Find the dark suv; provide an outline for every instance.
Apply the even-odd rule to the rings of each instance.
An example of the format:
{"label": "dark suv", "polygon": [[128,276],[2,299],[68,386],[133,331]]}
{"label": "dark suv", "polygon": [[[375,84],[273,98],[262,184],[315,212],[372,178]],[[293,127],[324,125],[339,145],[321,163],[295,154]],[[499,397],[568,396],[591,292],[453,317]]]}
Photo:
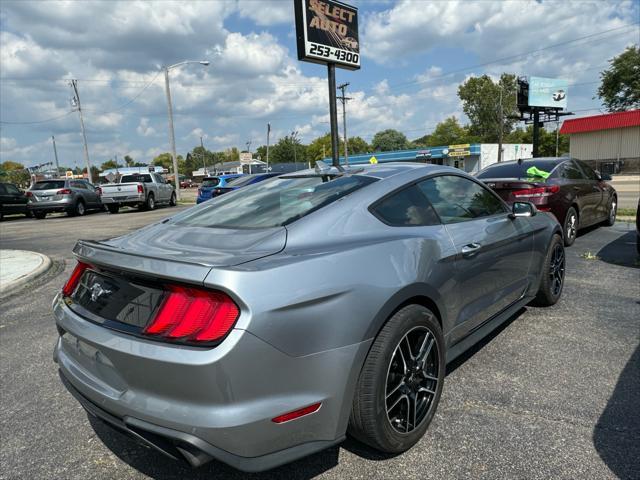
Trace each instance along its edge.
{"label": "dark suv", "polygon": [[0,185],[0,219],[1,221],[4,215],[17,214],[23,214],[28,216],[29,214],[27,207],[27,198],[24,193],[15,184],[2,182]]}
{"label": "dark suv", "polygon": [[569,246],[574,242],[579,229],[603,222],[609,226],[615,223],[617,208],[617,192],[604,180],[612,180],[609,175],[601,175],[582,161],[564,157],[558,157],[529,159],[497,163],[489,166],[479,172],[476,176],[491,188],[509,204],[519,201],[524,201],[534,203],[538,210],[552,213],[563,227],[565,245]]}

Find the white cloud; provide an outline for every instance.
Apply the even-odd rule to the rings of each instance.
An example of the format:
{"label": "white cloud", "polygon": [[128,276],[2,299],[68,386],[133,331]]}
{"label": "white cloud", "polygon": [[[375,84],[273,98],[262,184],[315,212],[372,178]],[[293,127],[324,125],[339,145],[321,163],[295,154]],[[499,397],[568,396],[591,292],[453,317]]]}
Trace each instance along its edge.
{"label": "white cloud", "polygon": [[149,118],[145,117],[142,117],[138,126],[136,130],[138,134],[144,137],[152,136],[156,135],[156,131],[153,127],[149,125]]}

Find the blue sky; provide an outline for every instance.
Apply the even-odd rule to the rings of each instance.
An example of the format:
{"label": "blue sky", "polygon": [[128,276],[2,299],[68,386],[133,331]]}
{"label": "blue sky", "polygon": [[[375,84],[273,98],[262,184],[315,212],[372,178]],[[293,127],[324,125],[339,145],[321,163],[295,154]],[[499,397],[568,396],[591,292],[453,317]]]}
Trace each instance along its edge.
{"label": "blue sky", "polygon": [[[292,0],[254,0],[177,2],[57,1],[1,1],[0,6],[0,146],[0,161],[15,160],[28,166],[53,160],[51,136],[55,134],[61,165],[84,165],[78,115],[71,112],[69,78],[78,78],[92,164],[98,165],[117,154],[146,162],[168,149],[166,101],[160,66],[188,59],[209,59],[212,66],[189,65],[171,72],[178,153],[184,154],[203,140],[208,149],[242,148],[251,139],[253,148],[266,142],[266,122],[272,122],[272,139],[298,129],[305,143],[329,130],[326,67],[297,61]],[[337,70],[337,82],[349,82],[349,132],[370,141],[375,131],[396,127],[412,140],[430,132],[440,120],[453,115],[466,122],[455,90],[470,75],[512,73],[569,79],[569,108],[580,116],[600,113],[601,103],[594,98],[600,71],[607,67],[607,60],[639,41],[639,1],[424,1],[352,1],[359,8],[362,66],[360,71]]]}

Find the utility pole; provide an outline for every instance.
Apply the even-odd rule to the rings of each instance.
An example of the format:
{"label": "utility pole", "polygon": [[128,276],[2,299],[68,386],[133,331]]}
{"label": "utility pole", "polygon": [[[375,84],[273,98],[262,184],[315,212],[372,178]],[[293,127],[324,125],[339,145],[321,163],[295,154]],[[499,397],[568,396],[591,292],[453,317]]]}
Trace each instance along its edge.
{"label": "utility pole", "polygon": [[558,157],[559,143],[559,119],[556,123],[556,141],[555,156]]}
{"label": "utility pole", "polygon": [[52,136],[53,147],[55,159],[56,169],[56,176],[57,178],[60,174],[59,170],[59,166],[57,150],[54,136]]}
{"label": "utility pole", "polygon": [[77,80],[71,80],[71,85],[74,91],[74,101],[76,106],[79,113],[80,122],[84,145],[84,156],[87,170],[87,174],[89,182],[93,184],[93,179],[91,169],[86,135],[81,106],[80,98],[77,86]]}
{"label": "utility pole", "polygon": [[296,143],[298,139],[297,136],[298,135],[298,131],[292,131],[291,134],[291,138],[293,143],[294,151],[294,160],[295,168],[296,172],[298,170],[297,165],[297,147]]}
{"label": "utility pole", "polygon": [[267,123],[267,135],[266,154],[266,171],[269,172],[269,155],[270,137],[270,132],[271,128],[270,123]]}
{"label": "utility pole", "polygon": [[503,103],[502,88],[499,84],[499,114],[498,112],[499,118],[499,131],[498,150],[498,154],[497,159],[498,163],[502,161],[502,154],[503,132],[504,122]]}
{"label": "utility pole", "polygon": [[335,63],[327,63],[328,75],[329,100],[330,120],[331,141],[332,149],[332,165],[339,168],[339,149],[337,113],[336,98],[336,92]]}
{"label": "utility pole", "polygon": [[345,161],[345,165],[349,166],[348,165],[348,143],[346,121],[346,101],[353,99],[350,97],[345,97],[345,90],[350,85],[348,82],[338,86],[337,89],[341,89],[342,95],[336,98],[341,99],[343,111],[343,131],[344,143]]}
{"label": "utility pole", "polygon": [[176,200],[181,200],[180,188],[180,184],[178,176],[178,166],[175,142],[175,137],[173,119],[173,113],[171,95],[169,83],[169,67],[164,67],[165,81],[165,89],[168,107],[169,129],[169,133],[171,150],[175,184]]}
{"label": "utility pole", "polygon": [[532,154],[534,158],[539,157],[539,142],[540,120],[540,111],[538,107],[533,107],[533,150]]}

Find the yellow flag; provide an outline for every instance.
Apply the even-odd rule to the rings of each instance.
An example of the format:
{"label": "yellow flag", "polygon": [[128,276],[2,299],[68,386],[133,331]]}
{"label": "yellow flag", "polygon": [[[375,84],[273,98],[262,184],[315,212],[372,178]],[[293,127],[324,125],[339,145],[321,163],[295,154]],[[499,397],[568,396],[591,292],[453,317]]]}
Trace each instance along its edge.
{"label": "yellow flag", "polygon": [[378,162],[377,158],[374,156],[372,156],[369,161],[371,165],[372,164],[377,164]]}

